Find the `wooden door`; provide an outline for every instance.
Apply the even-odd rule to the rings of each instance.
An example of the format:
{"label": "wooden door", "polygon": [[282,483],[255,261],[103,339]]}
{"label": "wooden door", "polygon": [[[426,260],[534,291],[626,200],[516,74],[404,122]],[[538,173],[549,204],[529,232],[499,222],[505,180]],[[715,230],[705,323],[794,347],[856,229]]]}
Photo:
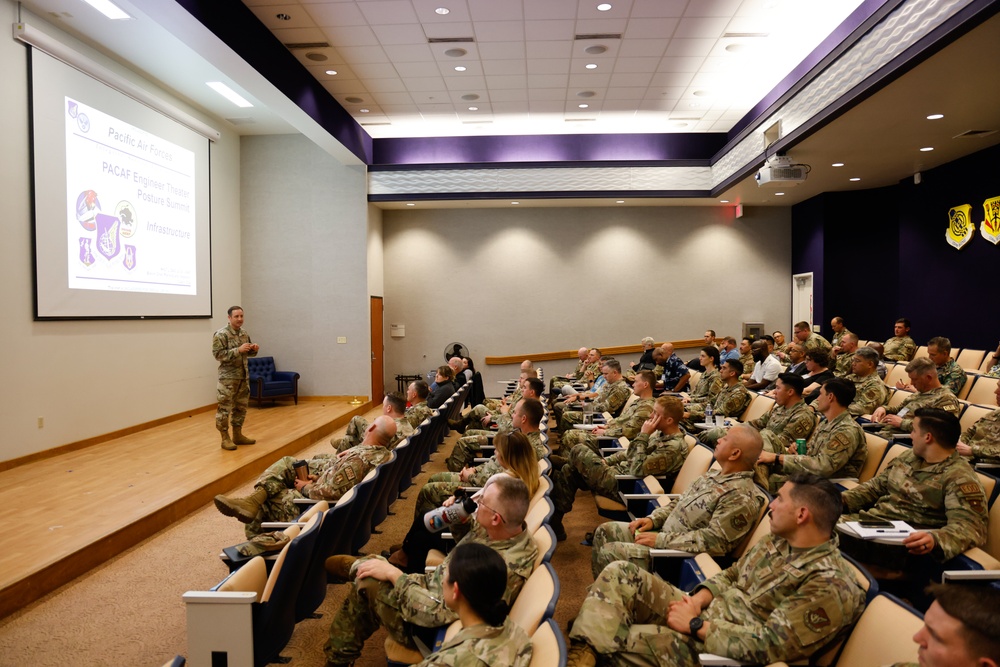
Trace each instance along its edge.
{"label": "wooden door", "polygon": [[372,296],[370,300],[371,316],[371,374],[372,400],[377,403],[382,401],[384,393],[384,353],[383,330],[383,298]]}

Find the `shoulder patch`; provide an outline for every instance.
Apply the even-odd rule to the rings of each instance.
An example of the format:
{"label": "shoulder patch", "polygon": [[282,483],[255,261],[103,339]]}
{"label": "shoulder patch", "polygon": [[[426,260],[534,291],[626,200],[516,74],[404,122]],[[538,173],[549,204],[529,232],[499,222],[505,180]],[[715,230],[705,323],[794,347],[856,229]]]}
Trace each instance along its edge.
{"label": "shoulder patch", "polygon": [[818,633],[825,628],[829,626],[831,622],[827,613],[824,608],[821,607],[807,611],[804,617],[804,623],[813,632]]}
{"label": "shoulder patch", "polygon": [[748,525],[748,520],[744,515],[740,514],[735,516],[731,520],[731,524],[734,529],[738,531],[744,530]]}
{"label": "shoulder patch", "polygon": [[978,483],[972,482],[967,483],[963,484],[959,487],[961,492],[965,495],[981,494],[981,489]]}

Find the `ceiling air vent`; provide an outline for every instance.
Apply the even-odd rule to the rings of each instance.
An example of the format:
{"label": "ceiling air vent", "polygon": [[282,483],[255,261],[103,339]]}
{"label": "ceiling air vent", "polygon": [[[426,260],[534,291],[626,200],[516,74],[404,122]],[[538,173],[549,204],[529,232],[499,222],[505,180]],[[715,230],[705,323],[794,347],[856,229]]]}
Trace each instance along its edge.
{"label": "ceiling air vent", "polygon": [[240,117],[238,118],[226,118],[225,120],[234,125],[246,125],[253,124],[256,122],[253,118],[247,117]]}
{"label": "ceiling air vent", "polygon": [[300,43],[288,43],[284,44],[289,50],[306,49],[313,49],[330,48],[330,44],[327,42],[302,42]]}
{"label": "ceiling air vent", "polygon": [[473,37],[455,37],[451,38],[428,38],[428,43],[434,44],[451,43],[472,43],[475,41]]}
{"label": "ceiling air vent", "polygon": [[998,130],[992,129],[994,130],[969,130],[959,134],[953,138],[981,138],[993,134]]}
{"label": "ceiling air vent", "polygon": [[368,123],[361,123],[362,128],[363,127],[376,126],[388,126],[392,124],[389,122],[370,122]]}
{"label": "ceiling air vent", "polygon": [[620,40],[622,37],[621,33],[596,33],[594,34],[581,34],[575,35],[575,40],[579,41],[582,40],[611,40],[615,39]]}
{"label": "ceiling air vent", "polygon": [[722,39],[734,39],[757,38],[765,38],[769,36],[769,33],[757,32],[727,32],[722,35]]}

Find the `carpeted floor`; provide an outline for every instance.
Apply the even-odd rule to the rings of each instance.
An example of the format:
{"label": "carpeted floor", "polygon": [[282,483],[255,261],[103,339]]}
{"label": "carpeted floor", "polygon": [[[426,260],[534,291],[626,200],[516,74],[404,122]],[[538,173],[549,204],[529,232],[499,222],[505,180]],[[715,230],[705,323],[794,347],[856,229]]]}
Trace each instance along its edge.
{"label": "carpeted floor", "polygon": [[[241,524],[218,513],[211,504],[89,573],[0,622],[0,667],[73,665],[77,667],[157,667],[176,654],[186,654],[185,610],[180,596],[187,590],[208,589],[224,577],[227,570],[217,558],[221,548],[245,540]],[[574,510],[563,521],[570,539],[559,544],[551,561],[560,579],[561,593],[554,617],[562,628],[574,617],[590,583],[590,548],[578,544],[600,521],[589,493],[579,493]],[[342,602],[346,586],[331,585],[319,611],[323,618],[301,621],[284,652],[293,667],[321,667],[326,663],[322,651],[330,620]],[[394,516],[389,516],[362,551],[375,554],[402,540],[409,527],[417,491],[429,475],[446,469],[443,463],[457,435],[452,432],[405,495],[393,505]],[[386,664],[383,650],[384,630],[370,637],[357,667],[380,667]],[[329,450],[326,438],[301,451],[300,457]],[[252,479],[233,493],[242,495],[252,489]],[[7,539],[15,539],[16,529],[9,528]]]}

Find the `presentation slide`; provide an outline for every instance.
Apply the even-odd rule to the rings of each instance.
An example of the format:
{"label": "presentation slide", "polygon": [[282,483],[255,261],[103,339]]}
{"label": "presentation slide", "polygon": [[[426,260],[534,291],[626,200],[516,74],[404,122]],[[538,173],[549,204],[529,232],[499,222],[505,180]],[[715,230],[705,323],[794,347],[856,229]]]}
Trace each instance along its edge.
{"label": "presentation slide", "polygon": [[[32,131],[32,186],[34,193],[35,319],[203,318],[212,316],[211,212],[210,145],[209,138],[160,109],[142,102],[33,47],[29,52]],[[168,94],[143,81],[141,87],[156,99],[170,99]]]}
{"label": "presentation slide", "polygon": [[195,294],[197,287],[195,205],[194,179],[195,164],[192,152],[76,100],[66,97],[66,132],[68,264],[69,289],[116,290],[173,294]]}

